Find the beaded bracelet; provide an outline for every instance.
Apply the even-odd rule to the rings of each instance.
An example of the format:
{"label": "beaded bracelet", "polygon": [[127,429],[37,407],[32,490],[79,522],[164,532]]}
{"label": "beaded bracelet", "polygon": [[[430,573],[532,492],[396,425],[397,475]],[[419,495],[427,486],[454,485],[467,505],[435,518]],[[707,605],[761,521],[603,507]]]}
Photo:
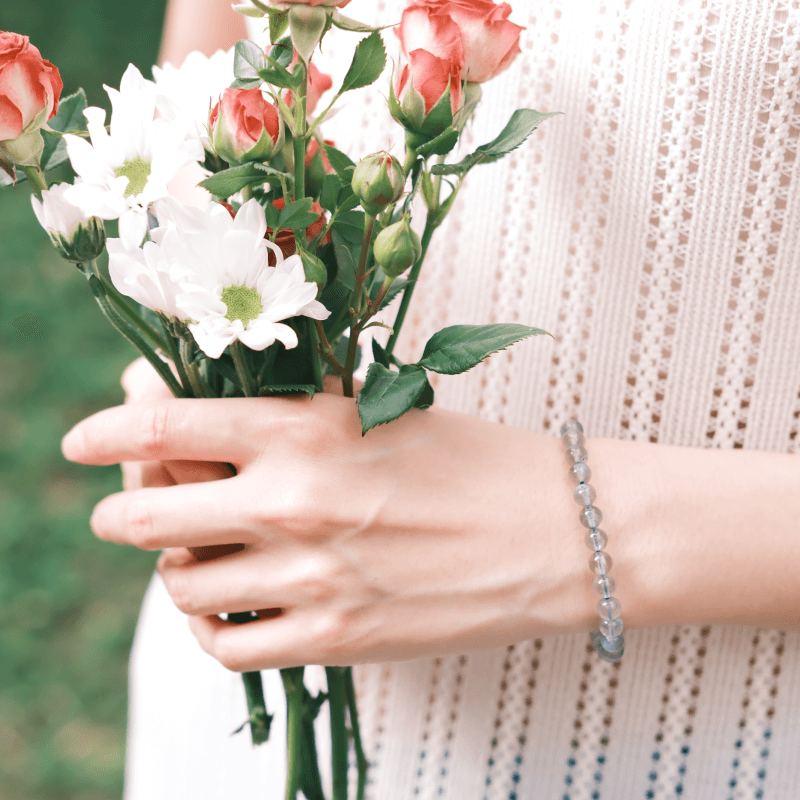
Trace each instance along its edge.
{"label": "beaded bracelet", "polygon": [[589,561],[590,568],[595,575],[592,588],[602,597],[597,607],[600,618],[599,630],[591,633],[590,637],[596,653],[605,661],[616,662],[622,658],[624,650],[623,621],[619,618],[622,604],[613,596],[616,586],[614,578],[607,574],[612,565],[612,559],[604,550],[608,540],[605,532],[598,527],[602,520],[602,512],[592,504],[596,497],[596,490],[587,482],[591,477],[591,471],[585,462],[588,455],[584,446],[585,442],[582,425],[574,418],[561,425],[560,435],[566,450],[567,461],[570,465],[570,477],[576,485],[573,494],[575,501],[583,507],[580,513],[580,523],[589,530],[585,540],[587,547],[594,552]]}

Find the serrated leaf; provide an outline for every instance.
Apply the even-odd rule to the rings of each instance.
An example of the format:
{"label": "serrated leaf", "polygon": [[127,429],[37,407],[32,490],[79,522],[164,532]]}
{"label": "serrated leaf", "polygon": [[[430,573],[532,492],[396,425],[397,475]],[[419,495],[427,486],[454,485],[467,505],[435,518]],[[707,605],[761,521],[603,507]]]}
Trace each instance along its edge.
{"label": "serrated leaf", "polygon": [[432,155],[445,155],[451,152],[458,142],[460,133],[451,126],[450,126],[438,136],[417,148],[416,153],[421,156],[426,157]]}
{"label": "serrated leaf", "polygon": [[341,215],[358,207],[361,201],[353,191],[351,186],[348,182],[340,191],[337,200],[337,210],[340,216]]}
{"label": "serrated leaf", "polygon": [[350,183],[352,180],[352,172],[355,168],[355,164],[350,157],[341,151],[330,145],[324,144],[325,152],[332,167],[340,179],[344,183]]}
{"label": "serrated leaf", "polygon": [[[88,106],[83,88],[60,101],[58,113],[49,121],[48,127],[61,133],[87,129],[87,123],[82,111]],[[41,161],[43,171],[49,171],[60,165],[68,159],[66,144],[62,136],[52,134],[43,129],[44,146]]]}
{"label": "serrated leaf", "polygon": [[[349,348],[349,336],[342,336],[334,348],[334,355],[340,363],[344,364],[347,360]],[[361,363],[362,357],[361,346],[357,348],[356,360],[354,368],[357,370]]]}
{"label": "serrated leaf", "polygon": [[316,387],[312,384],[297,384],[293,385],[272,385],[260,388],[259,396],[263,397],[272,395],[289,394],[306,394],[313,398],[316,393]]}
{"label": "serrated leaf", "polygon": [[234,74],[237,79],[250,81],[259,80],[258,70],[266,68],[266,59],[261,48],[253,42],[248,40],[241,40],[236,43],[234,51]]}
{"label": "serrated leaf", "polygon": [[503,130],[493,141],[481,146],[474,152],[457,164],[443,165],[437,165],[432,168],[431,172],[438,175],[453,174],[463,174],[479,164],[495,161],[503,157],[522,145],[544,120],[557,115],[562,112],[543,113],[530,109],[520,109],[515,111],[508,123]]}
{"label": "serrated leaf", "polygon": [[357,268],[358,252],[354,252],[355,245],[351,244],[334,226],[331,231],[331,234],[337,266],[337,280],[351,292],[355,290],[355,280]]}
{"label": "serrated leaf", "polygon": [[276,228],[281,229],[304,230],[315,222],[319,215],[311,213],[311,207],[313,202],[312,198],[304,198],[286,204],[280,211]]}
{"label": "serrated leaf", "polygon": [[198,184],[217,197],[227,198],[242,190],[245,186],[267,182],[270,176],[253,164],[245,164],[224,170],[202,181]]}
{"label": "serrated leaf", "polygon": [[433,387],[430,383],[426,375],[426,384],[416,402],[414,407],[418,409],[424,410],[431,407],[434,403],[435,399],[435,395]]}
{"label": "serrated leaf", "polygon": [[281,178],[288,181],[293,181],[294,177],[291,173],[280,171],[267,164],[259,162],[252,162],[251,166],[255,167],[258,170],[265,173],[270,176],[280,179]]}
{"label": "serrated leaf", "polygon": [[443,374],[460,374],[472,368],[492,354],[511,345],[520,340],[535,335],[550,335],[546,331],[518,324],[495,324],[481,326],[463,325],[451,326],[436,333],[426,344],[423,355],[416,365]]}
{"label": "serrated leaf", "polygon": [[346,75],[340,92],[348,91],[366,87],[375,82],[384,71],[387,59],[385,49],[381,35],[377,32],[373,32],[358,44],[350,67]]}
{"label": "serrated leaf", "polygon": [[415,365],[405,365],[397,372],[391,371],[378,362],[370,365],[364,385],[358,395],[358,409],[362,424],[362,435],[378,425],[385,424],[398,418],[413,408],[425,390],[428,382],[425,370]]}
{"label": "serrated leaf", "polygon": [[323,208],[332,212],[336,210],[338,203],[339,194],[343,184],[337,175],[333,174],[331,175],[326,175],[323,181],[320,196],[320,203]]}
{"label": "serrated leaf", "polygon": [[372,348],[374,361],[379,364],[387,368],[391,365],[389,357],[385,350],[376,339],[372,339]]}
{"label": "serrated leaf", "polygon": [[333,224],[332,229],[336,231],[348,242],[360,246],[363,240],[365,227],[365,216],[364,212],[358,211],[348,211],[337,216]]}

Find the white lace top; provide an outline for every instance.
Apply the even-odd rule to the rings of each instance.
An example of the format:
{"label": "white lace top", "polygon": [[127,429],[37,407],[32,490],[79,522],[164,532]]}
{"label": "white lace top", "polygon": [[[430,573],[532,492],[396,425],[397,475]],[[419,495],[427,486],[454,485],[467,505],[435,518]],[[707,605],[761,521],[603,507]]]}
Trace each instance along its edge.
{"label": "white lace top", "polygon": [[[406,330],[404,351],[416,354],[429,335],[446,324],[512,321],[540,326],[557,334],[518,345],[465,376],[440,380],[436,402],[446,407],[537,432],[555,432],[562,420],[576,412],[589,435],[680,445],[799,453],[800,447],[800,93],[800,2],[796,0],[516,0],[514,19],[525,26],[523,53],[509,70],[489,85],[465,149],[492,139],[516,106],[563,111],[510,158],[472,173],[450,219],[434,243]],[[626,656],[614,666],[596,659],[586,634],[545,638],[481,654],[355,668],[370,771],[370,800],[449,797],[458,800],[619,800],[657,798],[790,800],[800,784],[800,634],[746,626],[680,626],[626,631]],[[127,800],[273,800],[283,796],[282,688],[274,673],[266,675],[268,704],[278,712],[270,744],[253,751],[245,734],[229,736],[247,717],[240,680],[202,653],[157,579],[146,599],[134,654]],[[387,118],[384,82],[370,94],[358,93],[325,131],[355,157],[402,141],[401,131]],[[347,15],[370,21],[400,19],[401,0],[352,0]],[[351,36],[329,36],[325,59],[341,75],[350,60]],[[327,735],[321,718],[319,739],[324,752]]]}

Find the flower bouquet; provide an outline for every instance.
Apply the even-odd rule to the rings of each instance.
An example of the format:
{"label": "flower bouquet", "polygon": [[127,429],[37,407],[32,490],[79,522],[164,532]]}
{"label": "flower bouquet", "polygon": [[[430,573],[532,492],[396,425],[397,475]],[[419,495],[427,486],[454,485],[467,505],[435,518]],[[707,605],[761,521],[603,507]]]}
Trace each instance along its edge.
{"label": "flower bouquet", "polygon": [[[519,51],[520,28],[508,20],[512,8],[486,0],[418,0],[409,4],[396,31],[403,51],[388,86],[388,111],[406,132],[402,162],[388,151],[369,154],[356,161],[323,138],[322,125],[341,97],[379,81],[388,64],[381,30],[346,17],[341,10],[350,0],[286,0],[269,4],[256,0],[235,9],[265,22],[271,43],[267,50],[248,40],[210,58],[193,52],[181,67],[154,68],[151,82],[131,64],[118,89],[107,87],[113,113],[87,106],[83,90],[62,99],[59,73],[23,35],[0,32],[0,165],[10,183],[31,182],[33,209],[61,256],[77,265],[107,319],[144,355],[177,398],[307,396],[323,391],[330,376],[357,405],[363,433],[435,402],[429,372],[450,375],[464,372],[502,348],[545,331],[517,324],[451,326],[433,335],[415,363],[403,363],[394,352],[433,235],[449,213],[470,170],[517,149],[549,114],[517,109],[495,139],[458,159],[449,159],[481,98],[481,85],[508,66]],[[362,747],[351,668],[327,667],[327,691],[313,696],[303,684],[303,666],[281,670],[287,697],[288,759],[286,797],[324,800],[314,737],[314,720],[325,701],[330,704],[333,800],[346,799],[349,740],[352,736],[358,768],[357,798],[365,796],[367,761]],[[335,29],[335,35],[359,34],[349,69],[327,105],[317,113],[322,95],[334,86],[312,61],[322,41]],[[253,744],[268,740],[271,718],[265,705],[260,672],[243,674]],[[168,184],[192,164],[210,198],[205,207],[187,207],[170,195]],[[361,358],[360,335],[374,326],[386,329],[385,345],[373,338],[367,375],[358,393],[353,379]],[[46,173],[69,160],[75,182],[49,186]],[[256,610],[228,617],[244,625],[266,612]],[[118,220],[118,238],[106,238],[105,220]],[[97,263],[108,252],[108,275]]]}

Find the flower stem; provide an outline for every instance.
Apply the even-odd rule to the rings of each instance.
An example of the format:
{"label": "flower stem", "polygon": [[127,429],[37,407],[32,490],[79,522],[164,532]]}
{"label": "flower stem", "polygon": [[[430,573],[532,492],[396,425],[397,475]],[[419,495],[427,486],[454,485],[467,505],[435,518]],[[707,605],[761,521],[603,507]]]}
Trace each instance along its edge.
{"label": "flower stem", "polygon": [[391,357],[401,331],[425,258],[435,230],[437,226],[435,212],[429,211],[426,220],[426,225],[421,242],[422,250],[420,257],[411,270],[408,277],[408,284],[405,289],[393,326],[393,331],[387,344],[386,351],[387,357]]}
{"label": "flower stem", "polygon": [[254,384],[254,380],[247,363],[242,343],[236,340],[231,346],[231,352],[234,362],[237,374],[242,386],[243,391],[246,397],[257,397],[258,391]]}
{"label": "flower stem", "polygon": [[96,264],[94,261],[82,264],[83,268],[89,282],[90,288],[103,313],[117,330],[136,347],[161,376],[175,397],[186,397],[186,393],[174,376],[168,365],[162,360],[129,321],[125,319],[115,307],[110,300]]}
{"label": "flower stem", "polygon": [[295,95],[296,113],[296,126],[297,134],[293,139],[295,183],[295,199],[300,200],[306,197],[305,172],[305,159],[307,140],[308,140],[306,111],[307,107],[307,72],[303,62],[299,60],[294,70],[299,70],[301,79]]}
{"label": "flower stem", "polygon": [[323,384],[324,374],[323,376],[322,356],[318,331],[314,324],[313,320],[307,317],[307,326],[311,347],[311,358],[315,384],[317,391],[322,392],[324,388]]}
{"label": "flower stem", "polygon": [[185,368],[179,344],[171,334],[166,325],[162,325],[165,334],[167,338],[169,349],[169,353],[179,375],[180,380],[185,392],[192,397],[198,396],[193,391],[191,382]]}
{"label": "flower stem", "polygon": [[364,751],[361,737],[352,667],[347,667],[344,671],[345,686],[351,726],[353,734],[358,769],[357,800],[364,800],[367,774],[369,764]]}
{"label": "flower stem", "polygon": [[271,717],[267,712],[263,690],[263,686],[260,672],[255,671],[242,674],[247,700],[250,728],[253,745],[257,746],[268,742]]}
{"label": "flower stem", "polygon": [[348,741],[345,718],[346,696],[345,678],[343,669],[339,667],[326,667],[330,713],[330,719],[332,743],[332,766],[333,788],[332,800],[347,800]]}
{"label": "flower stem", "polygon": [[407,146],[406,149],[406,154],[403,168],[405,176],[408,176],[418,156],[415,150]]}
{"label": "flower stem", "polygon": [[168,332],[165,339],[150,325],[143,319],[116,289],[113,284],[106,281],[101,277],[102,282],[111,301],[115,304],[119,311],[127,317],[153,344],[156,348],[161,350],[166,354],[171,352],[169,344],[170,336]]}
{"label": "flower stem", "polygon": [[302,710],[303,702],[303,676],[304,666],[280,670],[287,699],[287,771],[285,793],[285,800],[296,800],[299,789],[300,765],[300,749],[303,733]]}
{"label": "flower stem", "polygon": [[42,200],[42,193],[48,189],[47,181],[43,172],[39,166],[23,166],[22,170],[29,180],[38,199]]}
{"label": "flower stem", "polygon": [[192,391],[195,397],[199,398],[203,398],[208,396],[199,374],[199,371],[196,364],[193,360],[192,343],[185,339],[181,339],[179,359],[182,363],[184,368],[184,373],[187,377]]}

